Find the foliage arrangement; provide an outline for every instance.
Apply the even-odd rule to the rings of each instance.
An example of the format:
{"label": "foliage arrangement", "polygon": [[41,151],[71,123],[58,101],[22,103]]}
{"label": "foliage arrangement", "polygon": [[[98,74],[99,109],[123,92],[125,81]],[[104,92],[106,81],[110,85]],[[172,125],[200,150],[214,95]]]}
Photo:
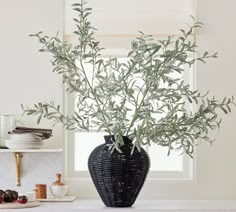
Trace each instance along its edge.
{"label": "foliage arrangement", "polygon": [[[114,144],[110,146],[111,150],[119,150],[123,143],[122,136],[127,136],[133,140],[133,150],[143,145],[155,144],[168,147],[169,151],[174,150],[180,150],[192,157],[194,147],[199,139],[213,142],[208,136],[208,131],[220,127],[220,119],[216,113],[219,108],[225,113],[231,112],[230,106],[235,104],[233,98],[225,98],[221,101],[208,97],[208,94],[202,94],[197,90],[192,90],[189,84],[184,81],[183,77],[184,70],[183,66],[187,64],[190,68],[196,61],[205,62],[206,59],[218,57],[216,53],[212,54],[206,52],[201,56],[197,51],[195,42],[190,39],[195,29],[201,27],[203,23],[195,22],[186,30],[181,29],[181,35],[177,37],[170,36],[165,40],[155,40],[153,36],[142,33],[132,43],[125,62],[120,61],[119,58],[103,58],[100,43],[94,38],[95,31],[88,19],[92,8],[87,8],[85,0],[72,5],[78,17],[73,18],[77,28],[75,32],[78,38],[78,45],[73,45],[65,41],[61,41],[57,36],[49,38],[40,32],[31,36],[37,37],[42,46],[39,51],[51,53],[53,58],[52,62],[53,70],[62,76],[67,92],[74,93],[77,104],[73,115],[66,115],[61,112],[60,105],[56,106],[53,102],[36,104],[31,108],[23,108],[25,114],[38,116],[38,124],[42,118],[50,119],[57,123],[62,123],[67,130],[80,129],[88,131],[94,127],[98,130],[104,130],[109,134],[115,136]],[[197,109],[194,111],[189,110],[189,105],[193,105]],[[196,57],[188,57],[192,54]]]}

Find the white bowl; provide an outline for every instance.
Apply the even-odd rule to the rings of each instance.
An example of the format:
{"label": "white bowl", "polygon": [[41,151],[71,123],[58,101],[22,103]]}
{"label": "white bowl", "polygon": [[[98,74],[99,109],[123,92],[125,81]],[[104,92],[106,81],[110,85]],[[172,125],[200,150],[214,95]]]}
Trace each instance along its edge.
{"label": "white bowl", "polygon": [[42,147],[44,143],[42,142],[17,142],[10,140],[6,140],[5,142],[5,146],[9,148],[10,149],[40,149]]}
{"label": "white bowl", "polygon": [[22,196],[23,195],[27,196],[28,200],[28,202],[32,202],[35,201],[35,192],[27,192],[25,193],[19,193],[18,196]]}
{"label": "white bowl", "polygon": [[60,185],[56,186],[53,185],[49,187],[50,189],[51,194],[56,197],[62,197],[66,195],[68,191],[68,187],[67,185],[59,186]]}
{"label": "white bowl", "polygon": [[38,141],[42,140],[41,137],[35,135],[31,133],[23,133],[21,134],[11,134],[11,140],[18,141]]}
{"label": "white bowl", "polygon": [[19,145],[24,144],[37,144],[35,145],[40,144],[44,142],[42,140],[38,141],[22,141],[18,140],[20,141],[10,140],[4,140],[12,144],[21,144]]}

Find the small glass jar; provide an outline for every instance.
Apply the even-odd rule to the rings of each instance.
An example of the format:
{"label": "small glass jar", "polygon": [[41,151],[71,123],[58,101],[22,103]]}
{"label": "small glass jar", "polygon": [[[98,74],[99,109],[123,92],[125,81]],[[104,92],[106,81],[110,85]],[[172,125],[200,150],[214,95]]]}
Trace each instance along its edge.
{"label": "small glass jar", "polygon": [[9,115],[1,114],[0,117],[0,147],[5,147],[5,140],[10,139],[10,135],[7,133],[11,131],[15,128],[15,119],[14,115]]}

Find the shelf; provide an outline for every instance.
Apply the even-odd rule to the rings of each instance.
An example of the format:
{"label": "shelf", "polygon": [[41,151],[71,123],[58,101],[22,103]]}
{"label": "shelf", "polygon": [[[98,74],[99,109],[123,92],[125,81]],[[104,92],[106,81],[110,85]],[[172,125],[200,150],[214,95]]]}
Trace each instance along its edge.
{"label": "shelf", "polygon": [[9,153],[10,151],[10,153],[14,152],[12,153],[17,152],[25,153],[29,152],[40,153],[46,152],[44,153],[51,152],[61,152],[64,150],[60,149],[0,149],[0,153],[2,152]]}
{"label": "shelf", "polygon": [[60,152],[64,151],[61,149],[0,149],[0,153],[13,153],[14,157],[15,157],[16,169],[16,186],[21,186],[21,171],[22,161],[23,153],[47,153]]}

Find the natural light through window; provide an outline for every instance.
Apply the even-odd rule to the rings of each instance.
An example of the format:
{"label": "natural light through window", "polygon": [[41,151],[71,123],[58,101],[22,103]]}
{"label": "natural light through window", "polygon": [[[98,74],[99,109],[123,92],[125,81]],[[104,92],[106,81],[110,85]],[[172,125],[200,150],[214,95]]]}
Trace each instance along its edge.
{"label": "natural light through window", "polygon": [[[75,145],[74,152],[74,171],[88,171],[87,164],[87,160],[90,154],[95,147],[99,145],[104,143],[104,138],[102,137],[108,133],[103,131],[99,132],[98,133],[96,127],[89,132],[78,131],[74,133],[74,147]],[[158,146],[154,144],[150,149],[147,144],[144,148],[148,153],[150,157],[151,161],[151,165],[150,170],[153,171],[177,171],[175,172],[183,171],[184,165],[183,157],[180,152],[172,151],[168,157],[168,148]],[[92,71],[90,66],[86,66],[86,63],[85,66],[88,76],[91,76]],[[127,62],[127,58],[123,57],[119,57],[117,61],[123,62]],[[183,78],[188,78],[190,77],[183,76],[177,73],[173,77]],[[74,106],[75,111],[77,107],[76,105],[79,104],[75,97]],[[188,72],[192,71],[188,68],[190,67],[186,66],[182,67]],[[155,115],[157,120],[161,118],[161,116]],[[132,110],[128,116],[132,117]],[[141,88],[143,82],[139,82]],[[163,87],[167,86],[164,83],[162,86]],[[120,102],[117,98],[115,101]],[[103,58],[104,60],[107,58]],[[165,114],[161,114],[162,116]]]}
{"label": "natural light through window", "polygon": [[[90,154],[95,147],[99,145],[104,143],[104,138],[102,137],[106,134],[103,132],[89,132],[91,133],[85,132],[76,132],[75,135],[75,167],[74,167],[76,171],[86,171],[88,170],[87,165],[87,160]],[[157,146],[152,146],[152,148],[147,148],[151,161],[151,165],[150,170],[153,171],[181,171],[183,168],[183,157],[179,156],[180,152],[172,152],[170,156],[167,156],[168,150],[169,149]]]}

